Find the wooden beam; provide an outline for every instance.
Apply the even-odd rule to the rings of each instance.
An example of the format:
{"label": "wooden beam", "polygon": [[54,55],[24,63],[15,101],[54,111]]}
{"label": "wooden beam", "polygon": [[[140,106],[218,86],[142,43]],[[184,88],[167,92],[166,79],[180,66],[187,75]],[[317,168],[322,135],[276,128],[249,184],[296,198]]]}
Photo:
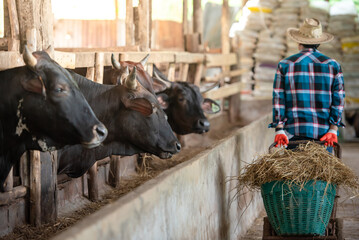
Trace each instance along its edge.
{"label": "wooden beam", "polygon": [[103,83],[104,65],[104,53],[101,52],[97,52],[95,55],[95,74],[94,81],[98,83]]}
{"label": "wooden beam", "polygon": [[238,62],[237,61],[236,54],[232,53],[228,53],[230,54],[206,54],[205,57],[206,67],[218,67],[234,65]]}
{"label": "wooden beam", "polygon": [[120,186],[120,176],[121,160],[121,156],[117,156],[113,155],[111,157],[110,163],[109,180],[109,184],[112,186],[116,188]]}
{"label": "wooden beam", "polygon": [[58,64],[64,68],[68,68],[73,69],[76,67],[76,54],[72,53],[66,52],[55,51],[54,54],[54,59]]}
{"label": "wooden beam", "polygon": [[99,200],[99,194],[98,177],[97,162],[95,162],[95,163],[88,171],[88,190],[89,198],[91,201],[95,201]]}
{"label": "wooden beam", "polygon": [[225,54],[230,53],[230,45],[229,32],[230,28],[229,17],[229,9],[228,0],[223,0],[222,8],[221,25],[221,37],[222,53]]}
{"label": "wooden beam", "polygon": [[125,19],[126,27],[126,46],[131,46],[135,44],[134,41],[134,20],[133,5],[133,1],[131,0],[126,0],[126,21]]}
{"label": "wooden beam", "polygon": [[150,8],[149,4],[149,0],[139,0],[138,10],[139,20],[138,27],[139,25],[139,44],[142,52],[143,51],[148,51],[150,47],[149,42],[150,44],[150,13],[149,8]]}
{"label": "wooden beam", "polygon": [[[150,55],[147,63],[171,63],[175,62],[175,54],[170,52],[149,52]],[[144,58],[148,53],[144,52],[125,52],[120,54],[120,61],[131,61],[138,62]]]}
{"label": "wooden beam", "polygon": [[175,62],[178,63],[203,63],[205,58],[205,55],[200,53],[193,53],[181,52],[177,52],[179,53],[175,53]]}
{"label": "wooden beam", "polygon": [[18,198],[25,197],[27,193],[27,188],[23,186],[17,186],[10,191],[2,193],[0,193],[0,206],[5,205],[11,204],[12,202]]}
{"label": "wooden beam", "polygon": [[16,5],[16,0],[7,0],[7,3],[9,14],[10,25],[11,37],[9,40],[8,51],[19,51],[20,49],[20,43],[19,28],[19,24]]}
{"label": "wooden beam", "polygon": [[239,82],[238,82],[226,85],[216,90],[210,91],[203,94],[203,97],[207,98],[218,99],[219,99],[231,96],[232,95],[240,93],[240,92],[243,88],[243,83]]}
{"label": "wooden beam", "polygon": [[40,226],[41,224],[41,165],[40,152],[38,151],[30,151],[30,189],[30,223],[35,226]]}
{"label": "wooden beam", "polygon": [[94,67],[95,65],[95,52],[77,52],[75,58],[75,66],[76,68],[89,67]]}
{"label": "wooden beam", "polygon": [[201,0],[193,0],[193,33],[199,33],[200,37],[200,44],[202,44],[203,34],[203,13],[201,5]]}

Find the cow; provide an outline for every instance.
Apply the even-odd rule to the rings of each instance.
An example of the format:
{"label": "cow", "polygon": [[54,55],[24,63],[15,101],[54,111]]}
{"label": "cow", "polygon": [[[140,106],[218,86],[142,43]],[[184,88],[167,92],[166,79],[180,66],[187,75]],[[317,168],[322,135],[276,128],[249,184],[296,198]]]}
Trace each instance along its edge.
{"label": "cow", "polygon": [[166,115],[160,106],[155,96],[142,86],[136,79],[137,71],[136,67],[133,67],[130,74],[128,68],[123,75],[121,84],[116,86],[112,85],[104,85],[93,82],[78,74],[70,72],[87,100],[98,117],[105,125],[108,129],[108,136],[101,146],[91,149],[85,149],[78,145],[66,147],[58,151],[58,174],[64,173],[73,178],[81,176],[98,160],[102,159],[111,155],[132,155],[145,152],[153,154],[163,159],[169,158],[174,154],[180,151],[181,146],[168,124]]}
{"label": "cow", "polygon": [[175,133],[182,135],[193,133],[203,133],[208,132],[211,125],[203,113],[212,114],[220,111],[220,107],[214,100],[206,98],[204,100],[199,89],[196,85],[190,83],[177,81],[178,82],[170,82],[159,70],[154,64],[153,69],[153,78],[145,71],[143,67],[146,64],[149,54],[139,62],[124,61],[118,62],[112,54],[111,60],[114,69],[105,73],[104,79],[111,79],[108,81],[114,84],[120,84],[122,80],[122,76],[125,69],[127,67],[131,68],[135,66],[139,69],[140,74],[138,80],[148,89],[156,94],[158,99],[166,113],[171,127]]}
{"label": "cow", "polygon": [[27,150],[35,150],[46,151],[55,149],[68,144],[81,144],[88,149],[100,145],[107,135],[107,129],[97,118],[69,73],[49,57],[45,51],[39,51],[31,53],[25,45],[24,50],[23,58],[25,66],[0,71],[0,187],[0,191],[4,191],[4,182],[11,168],[20,158],[23,153]]}

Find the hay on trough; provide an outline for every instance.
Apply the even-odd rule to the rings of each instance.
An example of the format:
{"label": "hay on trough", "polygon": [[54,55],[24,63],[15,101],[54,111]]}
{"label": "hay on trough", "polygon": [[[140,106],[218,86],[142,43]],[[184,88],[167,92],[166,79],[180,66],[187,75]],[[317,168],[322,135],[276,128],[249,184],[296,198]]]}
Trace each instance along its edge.
{"label": "hay on trough", "polygon": [[262,184],[273,181],[284,181],[289,185],[296,184],[302,188],[309,180],[320,180],[339,185],[351,194],[358,195],[359,191],[359,180],[355,173],[338,158],[329,153],[324,146],[318,144],[313,142],[307,142],[309,143],[299,145],[295,151],[289,150],[283,148],[277,149],[272,153],[265,154],[258,157],[256,161],[246,166],[237,178],[240,189],[246,188],[253,190],[260,189]]}

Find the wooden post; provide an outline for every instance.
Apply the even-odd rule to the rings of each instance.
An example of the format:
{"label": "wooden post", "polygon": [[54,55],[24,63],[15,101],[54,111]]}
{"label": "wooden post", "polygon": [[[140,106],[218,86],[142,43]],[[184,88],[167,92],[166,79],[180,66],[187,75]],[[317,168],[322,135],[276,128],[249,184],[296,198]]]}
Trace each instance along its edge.
{"label": "wooden post", "polygon": [[110,161],[109,181],[109,184],[114,187],[116,188],[120,186],[120,166],[121,156],[118,156],[112,155]]}
{"label": "wooden post", "polygon": [[221,23],[221,35],[222,53],[223,53],[225,54],[230,53],[230,48],[229,29],[230,29],[229,22],[229,9],[228,0],[223,0],[222,10]]}
{"label": "wooden post", "polygon": [[31,51],[29,52],[33,52],[37,50],[37,38],[36,40],[37,33],[36,28],[30,28],[32,29],[27,29],[26,32],[26,41],[28,48]]}
{"label": "wooden post", "polygon": [[186,82],[187,80],[188,75],[189,65],[188,63],[184,63],[183,65],[182,63],[181,76],[181,81]]}
{"label": "wooden post", "polygon": [[139,21],[139,11],[138,7],[133,7],[133,14],[134,30],[134,37],[135,45],[139,45],[140,43],[140,33],[138,32],[140,32],[139,28],[140,30]]}
{"label": "wooden post", "polygon": [[96,52],[95,57],[95,74],[94,81],[98,83],[103,83],[104,64],[104,53],[102,52]]}
{"label": "wooden post", "polygon": [[138,10],[139,22],[138,24],[139,28],[139,44],[142,52],[143,51],[148,51],[150,47],[149,42],[150,44],[150,9],[149,0],[139,0]]}
{"label": "wooden post", "polygon": [[201,0],[193,0],[193,33],[197,33],[199,34],[200,44],[202,44],[203,40],[203,13],[201,5]]}
{"label": "wooden post", "polygon": [[56,199],[57,191],[57,153],[55,152],[49,153],[51,152],[40,152],[41,164],[41,223],[47,223],[56,221],[57,215],[57,197]]}
{"label": "wooden post", "polygon": [[[10,24],[11,38],[9,39],[8,46],[8,51],[19,51],[20,46],[19,33],[19,23],[18,18],[16,5],[16,1],[14,0],[7,0],[7,4],[9,15]],[[6,9],[3,10],[6,11]]]}
{"label": "wooden post", "polygon": [[20,0],[16,0],[17,6],[17,13],[19,22],[20,38],[21,46],[27,42],[27,31],[30,29],[36,29],[36,37],[33,39],[36,39],[36,50],[42,50],[54,45],[53,36],[53,18],[51,4],[51,0],[44,0],[40,1],[34,0],[26,0],[28,1]]}
{"label": "wooden post", "polygon": [[175,65],[174,63],[170,63],[169,66],[168,73],[167,78],[168,76],[168,80],[173,81],[175,81]]}
{"label": "wooden post", "polygon": [[29,157],[29,152],[25,152],[20,159],[20,171],[21,185],[26,186],[24,187],[29,187],[30,185],[30,174]]}
{"label": "wooden post", "polygon": [[35,226],[40,226],[41,224],[41,165],[40,152],[38,151],[30,151],[30,205],[30,223]]}
{"label": "wooden post", "polygon": [[126,26],[126,46],[133,46],[134,44],[134,16],[133,5],[133,1],[131,0],[126,0],[126,18],[125,22]]}
{"label": "wooden post", "polygon": [[88,171],[88,191],[89,199],[92,201],[98,201],[99,199],[98,179],[98,173],[97,166],[97,162],[95,162],[95,163]]}
{"label": "wooden post", "polygon": [[92,80],[93,82],[95,72],[95,68],[93,67],[88,67],[86,73],[86,78]]}
{"label": "wooden post", "polygon": [[[182,28],[183,36],[184,36],[189,33],[188,24],[188,0],[183,0],[183,7],[182,24]],[[184,41],[185,43],[185,39],[184,37]]]}
{"label": "wooden post", "polygon": [[12,190],[13,188],[13,167],[12,167],[4,183],[4,191],[7,192]]}

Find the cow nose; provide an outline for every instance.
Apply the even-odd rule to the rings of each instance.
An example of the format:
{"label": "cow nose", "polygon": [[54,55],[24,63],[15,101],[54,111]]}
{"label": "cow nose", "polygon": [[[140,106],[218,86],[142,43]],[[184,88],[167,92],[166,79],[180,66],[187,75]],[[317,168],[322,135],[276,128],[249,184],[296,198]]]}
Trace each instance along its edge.
{"label": "cow nose", "polygon": [[94,130],[95,128],[95,133],[97,136],[98,140],[102,142],[103,141],[104,141],[107,136],[108,132],[106,127],[101,123],[97,125],[95,125]]}
{"label": "cow nose", "polygon": [[197,123],[199,127],[209,128],[210,126],[210,124],[208,120],[206,119],[199,119]]}
{"label": "cow nose", "polygon": [[177,153],[180,152],[181,148],[181,144],[179,142],[175,142],[175,145]]}

